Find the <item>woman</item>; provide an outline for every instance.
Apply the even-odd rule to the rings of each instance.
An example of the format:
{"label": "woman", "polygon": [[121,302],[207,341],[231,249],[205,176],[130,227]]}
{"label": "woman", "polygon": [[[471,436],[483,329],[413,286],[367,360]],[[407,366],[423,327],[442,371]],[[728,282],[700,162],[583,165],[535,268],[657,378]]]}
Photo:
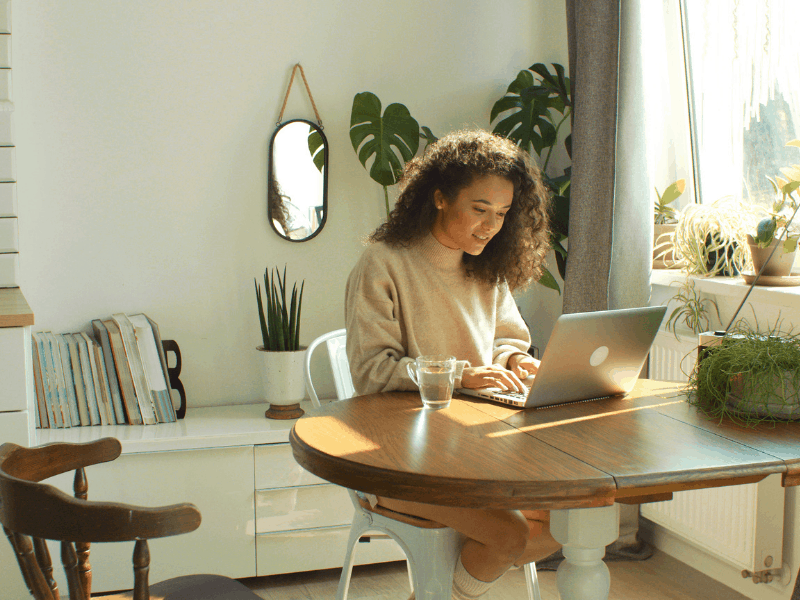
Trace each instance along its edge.
{"label": "woman", "polygon": [[[498,387],[523,392],[522,379],[536,372],[539,363],[527,353],[531,337],[510,293],[541,276],[544,256],[548,247],[548,198],[539,172],[526,154],[508,140],[479,130],[450,134],[429,147],[424,156],[409,161],[400,182],[400,196],[387,222],[373,233],[368,246],[348,279],[345,304],[348,358],[354,385],[359,394],[387,391],[417,389],[407,372],[406,365],[420,355],[445,354],[457,357],[456,388]],[[549,532],[549,512],[453,508],[375,497],[370,499],[389,509],[428,518],[467,535],[454,575],[454,598],[477,598],[510,567],[538,560],[559,549]]]}

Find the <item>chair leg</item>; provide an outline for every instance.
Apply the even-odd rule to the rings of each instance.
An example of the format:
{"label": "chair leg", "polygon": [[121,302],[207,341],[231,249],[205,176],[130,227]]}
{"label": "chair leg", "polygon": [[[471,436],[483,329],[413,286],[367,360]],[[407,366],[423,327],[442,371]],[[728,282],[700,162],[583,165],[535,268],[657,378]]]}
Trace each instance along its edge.
{"label": "chair leg", "polygon": [[351,530],[347,545],[346,552],[336,596],[336,600],[346,600],[348,593],[355,557],[356,546],[360,538],[366,531],[366,523],[358,522],[364,519],[356,512]]}
{"label": "chair leg", "polygon": [[413,576],[414,583],[413,588],[416,600],[451,600],[454,568],[459,555],[462,543],[461,534],[450,529],[442,529],[436,537],[432,539],[428,535],[423,538],[408,536],[403,538],[410,570]]}
{"label": "chair leg", "polygon": [[535,563],[531,562],[523,566],[525,574],[529,600],[541,600],[540,592],[537,573]]}

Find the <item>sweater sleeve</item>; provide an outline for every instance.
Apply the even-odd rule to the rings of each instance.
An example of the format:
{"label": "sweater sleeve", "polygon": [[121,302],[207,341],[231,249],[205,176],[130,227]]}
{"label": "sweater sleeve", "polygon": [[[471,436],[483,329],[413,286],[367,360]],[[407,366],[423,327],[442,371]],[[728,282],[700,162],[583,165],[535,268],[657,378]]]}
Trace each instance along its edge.
{"label": "sweater sleeve", "polygon": [[514,354],[521,353],[528,353],[531,342],[530,332],[520,314],[513,297],[505,283],[498,286],[495,334],[493,349],[493,363],[507,368],[508,359]]}
{"label": "sweater sleeve", "polygon": [[407,373],[407,364],[413,361],[407,356],[402,340],[401,324],[397,318],[395,304],[396,289],[384,265],[365,256],[355,267],[348,280],[345,299],[345,317],[347,333],[347,354],[353,383],[357,393],[364,394],[387,391],[414,390],[418,389]]}

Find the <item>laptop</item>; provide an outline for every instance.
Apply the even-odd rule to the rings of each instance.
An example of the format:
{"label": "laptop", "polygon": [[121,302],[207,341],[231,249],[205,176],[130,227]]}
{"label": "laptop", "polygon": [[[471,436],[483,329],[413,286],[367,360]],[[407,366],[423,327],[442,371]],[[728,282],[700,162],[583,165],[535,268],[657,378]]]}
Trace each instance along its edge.
{"label": "laptop", "polygon": [[635,385],[666,311],[666,306],[659,306],[565,314],[558,318],[542,357],[540,366],[536,375],[523,381],[529,389],[527,394],[503,391],[497,388],[459,389],[460,393],[522,408],[533,408],[601,398],[628,393]]}

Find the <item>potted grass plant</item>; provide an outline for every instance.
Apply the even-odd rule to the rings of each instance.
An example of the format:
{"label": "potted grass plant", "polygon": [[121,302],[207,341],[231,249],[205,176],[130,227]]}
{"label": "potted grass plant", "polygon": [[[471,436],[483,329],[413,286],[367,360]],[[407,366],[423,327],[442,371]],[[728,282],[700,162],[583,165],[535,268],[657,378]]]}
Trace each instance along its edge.
{"label": "potted grass plant", "polygon": [[722,419],[727,417],[746,425],[753,425],[765,421],[800,420],[800,336],[790,332],[782,332],[778,323],[767,331],[760,331],[739,320],[729,333],[715,341],[713,345],[701,349],[698,362],[689,380],[689,400],[711,417]]}
{"label": "potted grass plant", "polygon": [[298,291],[297,282],[293,286],[291,297],[287,300],[286,267],[281,274],[276,267],[272,274],[267,267],[264,274],[264,291],[255,279],[255,288],[262,340],[262,345],[256,348],[262,353],[262,371],[265,399],[271,405],[264,415],[268,418],[279,419],[291,419],[298,418],[304,414],[298,403],[305,397],[305,388],[303,369],[306,348],[299,345],[301,307],[304,285],[303,280]]}

